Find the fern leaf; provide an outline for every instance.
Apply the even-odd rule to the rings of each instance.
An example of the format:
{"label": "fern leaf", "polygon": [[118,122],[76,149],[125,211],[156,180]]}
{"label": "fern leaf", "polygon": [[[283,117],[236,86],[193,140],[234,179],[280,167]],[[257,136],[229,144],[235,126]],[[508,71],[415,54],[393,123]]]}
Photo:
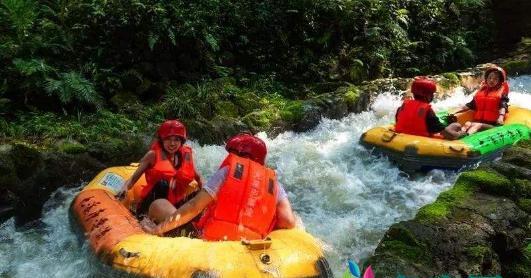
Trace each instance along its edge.
{"label": "fern leaf", "polygon": [[36,73],[41,73],[45,74],[50,72],[54,69],[53,68],[47,65],[45,61],[42,59],[34,59],[26,60],[17,58],[13,60],[13,63],[15,67],[15,69],[23,75],[28,76],[32,75]]}

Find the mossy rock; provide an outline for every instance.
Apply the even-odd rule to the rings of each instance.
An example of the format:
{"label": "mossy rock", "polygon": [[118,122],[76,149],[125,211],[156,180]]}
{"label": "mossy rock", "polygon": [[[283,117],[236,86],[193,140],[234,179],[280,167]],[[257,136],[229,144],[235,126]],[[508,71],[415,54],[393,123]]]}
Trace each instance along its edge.
{"label": "mossy rock", "polygon": [[197,140],[202,144],[215,144],[219,142],[218,135],[214,134],[212,124],[208,121],[202,118],[197,118],[199,119],[187,120],[184,122],[187,127],[188,133],[189,138],[193,138]]}
{"label": "mossy rock", "polygon": [[414,246],[409,245],[404,242],[397,240],[384,240],[378,247],[376,251],[378,253],[386,253],[391,254],[400,258],[410,260],[408,261],[419,263],[429,263],[427,251],[423,248],[416,245]]}
{"label": "mossy rock", "polygon": [[218,115],[208,122],[211,128],[204,131],[210,133],[210,137],[213,139],[213,143],[219,144],[228,138],[238,133],[251,131],[248,126],[243,123],[238,119],[234,118],[220,116]]}
{"label": "mossy rock", "polygon": [[103,163],[110,165],[128,164],[131,162],[139,160],[147,150],[147,147],[141,138],[137,137],[130,137],[126,138],[107,138],[104,140],[97,142],[92,142],[87,144],[87,149],[90,155],[101,161]]}
{"label": "mossy rock", "polygon": [[457,73],[453,72],[449,72],[447,73],[443,73],[442,76],[443,77],[438,83],[438,85],[445,89],[450,89],[460,85],[461,82],[459,77]]}
{"label": "mossy rock", "polygon": [[336,91],[338,88],[346,86],[350,86],[352,84],[345,82],[320,82],[322,83],[318,83],[312,84],[310,90],[315,93],[320,94],[332,92]]}
{"label": "mossy rock", "polygon": [[[531,150],[531,140],[523,140],[521,141],[520,141],[514,146],[518,147]],[[514,150],[514,147],[513,148]]]}
{"label": "mossy rock", "polygon": [[439,202],[434,202],[436,203],[429,204],[421,208],[418,212],[415,219],[422,223],[422,222],[426,223],[430,223],[437,222],[447,217],[451,211],[451,209],[447,203]]}
{"label": "mossy rock", "polygon": [[466,252],[468,256],[475,258],[482,259],[491,254],[492,252],[491,248],[487,247],[489,246],[480,245],[476,245],[471,247],[465,248],[465,252]]}
{"label": "mossy rock", "polygon": [[350,111],[356,104],[360,96],[360,91],[357,87],[353,86],[348,86],[350,87],[344,87],[344,90],[342,90],[343,99],[348,106]]}
{"label": "mossy rock", "polygon": [[12,151],[12,157],[15,168],[16,175],[21,179],[26,179],[33,173],[30,171],[27,169],[36,169],[41,168],[43,162],[42,159],[41,151],[35,146],[24,143],[14,143]]}
{"label": "mossy rock", "polygon": [[456,182],[454,186],[451,190],[445,191],[440,194],[437,200],[442,201],[448,203],[454,203],[461,202],[468,198],[474,193],[475,187],[466,180],[464,180],[460,177]]}
{"label": "mossy rock", "polygon": [[503,161],[522,167],[529,169],[531,169],[531,146],[529,146],[529,140],[519,143],[517,147],[513,147],[504,152],[503,157]]}
{"label": "mossy rock", "polygon": [[77,154],[87,152],[87,147],[80,143],[76,141],[72,140],[61,140],[57,145],[58,150],[64,153],[71,154]]}
{"label": "mossy rock", "polygon": [[304,110],[303,103],[304,102],[296,100],[298,101],[293,101],[288,104],[284,109],[280,111],[280,115],[281,119],[287,122],[292,123],[296,123],[300,121],[303,117],[304,115]]}
{"label": "mossy rock", "polygon": [[417,240],[415,235],[406,227],[399,223],[400,224],[395,224],[390,228],[386,234],[386,239],[391,240],[397,240],[403,242],[408,245],[411,246],[421,246],[421,245]]}
{"label": "mossy rock", "polygon": [[461,204],[467,199],[472,196],[476,188],[470,180],[466,172],[459,177],[452,189],[442,192],[434,203],[425,206],[420,209],[415,218],[421,222],[429,222],[427,223],[436,222],[444,219],[451,213],[453,206]]}
{"label": "mossy rock", "polygon": [[215,104],[215,107],[217,114],[226,117],[231,117],[235,118],[239,116],[238,108],[235,104],[229,101],[220,101]]}
{"label": "mossy rock", "polygon": [[0,189],[13,188],[17,184],[21,182],[16,175],[15,165],[12,160],[11,153],[12,149],[13,149],[12,145],[5,144],[0,146]]}
{"label": "mossy rock", "polygon": [[494,195],[511,196],[515,193],[515,188],[513,184],[504,176],[497,173],[492,170],[488,169],[480,169],[472,171],[466,172],[461,175],[459,179],[465,180],[471,184],[480,187],[483,192],[489,193]]}
{"label": "mossy rock", "polygon": [[242,118],[242,122],[244,123],[255,131],[262,130],[266,130],[270,128],[273,124],[275,122],[280,119],[280,115],[274,111],[270,109],[267,110],[257,111],[249,113]]}
{"label": "mossy rock", "polygon": [[[526,198],[524,199],[520,199],[517,201],[517,205],[523,210],[530,214],[531,214],[531,200],[530,198]],[[530,254],[531,256],[531,253]]]}
{"label": "mossy rock", "polygon": [[507,72],[509,74],[523,73],[528,72],[531,68],[531,60],[527,60],[523,59],[525,60],[508,61],[504,63],[501,65]]}
{"label": "mossy rock", "polygon": [[515,179],[514,178],[513,183],[516,189],[516,196],[520,197],[521,198],[531,198],[531,180],[527,179]]}

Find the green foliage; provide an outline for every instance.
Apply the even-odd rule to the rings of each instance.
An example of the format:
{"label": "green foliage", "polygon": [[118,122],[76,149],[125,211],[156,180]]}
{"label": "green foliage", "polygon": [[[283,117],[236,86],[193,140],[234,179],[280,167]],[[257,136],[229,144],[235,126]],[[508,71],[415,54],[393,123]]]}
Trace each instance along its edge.
{"label": "green foliage", "polygon": [[28,30],[29,31],[38,15],[38,6],[36,1],[32,0],[2,0],[1,4],[3,7],[2,14],[8,18],[11,23],[11,28],[13,28],[21,41],[23,37],[29,36]]}
{"label": "green foliage", "polygon": [[61,73],[58,80],[54,79],[48,79],[45,86],[45,90],[51,95],[56,95],[63,104],[67,104],[73,101],[78,101],[86,104],[93,105],[98,108],[101,108],[102,100],[101,96],[96,91],[94,85],[80,74],[76,72],[69,72],[67,73]]}
{"label": "green foliage", "polygon": [[42,59],[35,59],[25,60],[17,58],[12,61],[15,67],[15,68],[21,75],[26,76],[31,76],[35,74],[41,74],[45,75],[53,71],[53,68],[46,64],[46,62]]}
{"label": "green foliage", "polygon": [[[65,139],[67,143],[74,140],[85,146],[94,142],[104,142],[113,138],[126,138],[138,136],[140,134],[148,134],[153,132],[160,122],[160,118],[155,117],[139,120],[132,120],[125,115],[113,113],[105,110],[101,110],[96,113],[82,117],[72,116],[60,116],[51,112],[41,113],[27,113],[19,115],[13,122],[3,122],[0,117],[0,126],[5,126],[0,133],[0,137],[9,137],[39,144],[40,145],[54,145],[57,141]],[[152,118],[153,122],[149,121]]]}
{"label": "green foliage", "polygon": [[[239,115],[246,115],[262,108],[271,109],[267,114],[277,118],[279,110],[286,112],[283,117],[299,117],[296,106],[284,107],[285,103],[267,104],[259,101],[279,95],[292,100],[305,99],[307,91],[290,89],[293,84],[340,80],[359,83],[367,79],[395,74],[410,75],[466,66],[472,64],[492,37],[492,23],[487,0],[428,0],[401,1],[397,0],[249,1],[209,0],[187,1],[136,0],[132,1],[0,0],[0,61],[4,67],[0,68],[0,76],[5,86],[2,98],[10,101],[11,110],[67,112],[72,113],[109,107],[110,98],[120,92],[135,94],[141,101],[149,103],[163,101],[155,116],[213,119],[220,110],[213,105],[219,101],[235,102]],[[235,80],[227,83],[211,80],[220,77]],[[257,100],[251,103],[241,102],[251,96]],[[140,109],[129,109],[136,118]],[[123,112],[129,110],[116,107]],[[354,95],[345,96],[350,100]]]}
{"label": "green foliage", "polygon": [[[201,108],[197,104],[202,101],[197,98],[199,98],[198,87],[187,84],[180,86],[176,87],[170,86],[167,90],[163,100],[162,107],[170,117],[181,118],[189,119],[201,116]],[[205,97],[205,90],[203,87],[202,94]]]}

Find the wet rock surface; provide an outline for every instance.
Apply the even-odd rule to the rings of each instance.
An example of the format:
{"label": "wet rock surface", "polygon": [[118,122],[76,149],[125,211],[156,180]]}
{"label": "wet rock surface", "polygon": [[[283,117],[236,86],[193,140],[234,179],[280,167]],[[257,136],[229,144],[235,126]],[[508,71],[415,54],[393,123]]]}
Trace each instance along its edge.
{"label": "wet rock surface", "polygon": [[531,143],[527,141],[508,149],[501,160],[486,164],[477,169],[462,173],[452,188],[441,194],[435,202],[420,209],[415,219],[394,224],[387,232],[376,249],[375,254],[364,264],[373,266],[377,277],[396,277],[400,274],[409,277],[432,277],[445,274],[455,277],[469,277],[474,275],[512,277],[531,277],[531,216],[530,211],[531,183],[529,177],[531,161]]}
{"label": "wet rock surface", "polygon": [[44,150],[22,143],[6,144],[0,146],[0,220],[2,221],[10,217],[15,216],[17,224],[22,224],[36,219],[40,217],[43,205],[49,198],[52,192],[63,186],[75,186],[91,178],[101,170],[115,162],[118,155],[109,160],[98,160],[87,151],[72,154],[56,150]]}

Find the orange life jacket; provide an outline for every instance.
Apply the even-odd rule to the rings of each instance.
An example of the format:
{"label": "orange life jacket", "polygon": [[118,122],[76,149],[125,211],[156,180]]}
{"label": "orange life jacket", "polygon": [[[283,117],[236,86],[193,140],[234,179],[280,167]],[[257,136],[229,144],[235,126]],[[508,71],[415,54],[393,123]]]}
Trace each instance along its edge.
{"label": "orange life jacket", "polygon": [[489,88],[485,85],[475,94],[474,99],[476,106],[474,114],[474,121],[478,122],[491,123],[495,123],[499,116],[500,103],[503,96],[508,94],[508,85],[506,81],[497,89],[493,89]]}
{"label": "orange life jacket", "polygon": [[240,157],[234,154],[230,153],[220,167],[228,166],[228,174],[226,180],[221,186],[215,202],[209,206],[196,226],[201,232],[203,239],[212,241],[221,240],[262,239],[273,230],[276,214],[276,197],[278,189],[275,171],[249,159]]}
{"label": "orange life jacket", "polygon": [[174,167],[169,159],[163,159],[163,150],[159,143],[152,144],[151,150],[155,151],[156,157],[155,164],[150,168],[145,171],[145,175],[147,186],[142,189],[141,198],[144,199],[156,183],[162,180],[166,180],[169,184],[173,179],[175,182],[175,186],[174,190],[169,190],[167,197],[168,201],[174,205],[186,197],[186,189],[189,183],[193,181],[196,176],[192,153],[192,149],[188,146],[184,145],[179,148],[178,155],[182,160],[178,169]]}
{"label": "orange life jacket", "polygon": [[427,114],[431,109],[431,105],[428,103],[416,100],[405,100],[397,116],[397,120],[395,126],[395,130],[396,132],[428,137],[431,135],[428,131],[426,120]]}

